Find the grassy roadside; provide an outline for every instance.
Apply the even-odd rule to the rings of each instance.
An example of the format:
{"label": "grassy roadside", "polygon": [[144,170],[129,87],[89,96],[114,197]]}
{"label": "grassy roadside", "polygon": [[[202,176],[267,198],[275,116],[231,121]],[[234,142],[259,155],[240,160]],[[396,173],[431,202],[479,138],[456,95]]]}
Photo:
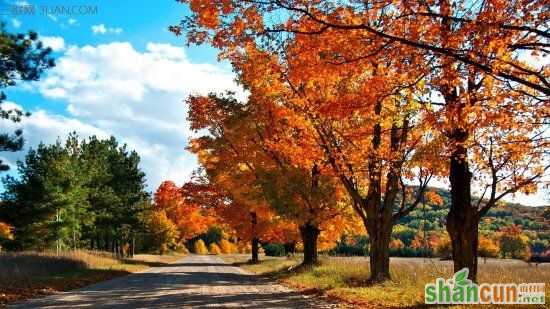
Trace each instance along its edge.
{"label": "grassy roadside", "polygon": [[[319,266],[306,270],[295,268],[300,262],[298,257],[284,258],[263,257],[261,263],[253,265],[246,263],[248,256],[239,255],[221,256],[228,262],[241,267],[253,273],[271,276],[283,284],[294,288],[319,292],[329,297],[360,308],[419,308],[426,307],[423,303],[424,287],[425,283],[434,281],[436,277],[449,278],[452,274],[452,268],[450,263],[436,260],[410,259],[402,259],[392,260],[391,271],[393,281],[380,285],[369,286],[365,280],[369,275],[368,261],[363,258],[341,258],[323,257]],[[550,295],[550,265],[529,266],[526,262],[492,260],[479,266],[479,282],[546,282],[546,300]],[[504,306],[488,306],[484,305],[483,308],[503,308]],[[454,306],[453,308],[468,308],[465,306]],[[527,308],[540,308],[535,306],[527,306]]]}
{"label": "grassy roadside", "polygon": [[181,258],[181,254],[157,255],[137,255],[130,259],[117,259],[110,253],[91,251],[71,251],[62,253],[58,256],[53,252],[27,252],[12,254],[0,254],[0,308],[8,303],[74,289],[146,269],[150,267],[165,265]]}

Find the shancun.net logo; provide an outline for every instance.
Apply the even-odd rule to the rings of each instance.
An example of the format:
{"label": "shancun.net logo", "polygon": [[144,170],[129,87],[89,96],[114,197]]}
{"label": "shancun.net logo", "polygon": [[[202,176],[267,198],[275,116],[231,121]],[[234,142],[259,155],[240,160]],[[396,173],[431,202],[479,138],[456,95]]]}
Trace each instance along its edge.
{"label": "shancun.net logo", "polygon": [[545,304],[545,283],[522,283],[518,284],[514,283],[500,284],[496,283],[492,284],[485,283],[481,284],[477,284],[468,279],[468,269],[464,268],[454,274],[453,278],[446,280],[442,278],[437,278],[435,283],[429,283],[425,285],[425,303],[428,304]]}

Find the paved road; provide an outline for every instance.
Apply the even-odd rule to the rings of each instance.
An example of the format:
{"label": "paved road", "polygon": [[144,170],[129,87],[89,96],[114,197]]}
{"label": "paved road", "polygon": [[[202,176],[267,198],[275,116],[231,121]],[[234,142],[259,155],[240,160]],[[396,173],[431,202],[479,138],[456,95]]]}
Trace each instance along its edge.
{"label": "paved road", "polygon": [[145,272],[137,273],[96,284],[80,289],[26,302],[13,308],[74,308],[81,307],[104,308],[227,308],[233,307],[256,308],[337,308],[337,305],[331,305],[311,296],[306,297],[296,292],[257,276],[249,274],[240,268],[226,264],[220,257],[190,255],[175,263],[164,267],[154,267]]}

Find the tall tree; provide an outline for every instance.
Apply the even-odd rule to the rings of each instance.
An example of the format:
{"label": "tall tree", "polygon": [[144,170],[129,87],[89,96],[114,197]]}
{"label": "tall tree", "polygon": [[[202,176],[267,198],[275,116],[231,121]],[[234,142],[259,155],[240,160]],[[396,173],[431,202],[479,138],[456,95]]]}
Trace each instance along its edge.
{"label": "tall tree", "polygon": [[252,261],[257,262],[260,241],[266,241],[273,240],[273,235],[280,234],[274,232],[282,225],[279,220],[275,220],[275,212],[269,206],[263,195],[258,181],[260,177],[258,167],[262,165],[265,158],[251,134],[251,118],[246,118],[247,114],[244,106],[231,97],[193,97],[189,98],[190,105],[189,118],[193,130],[207,129],[209,133],[191,141],[190,150],[198,155],[199,161],[205,172],[211,185],[215,186],[225,199],[217,207],[217,212],[231,227],[237,231],[237,235],[243,240],[251,242],[252,252]]}
{"label": "tall tree", "polygon": [[[323,239],[337,239],[341,230],[346,227],[344,218],[350,219],[351,214],[343,210],[348,206],[344,203],[339,203],[340,196],[337,192],[337,184],[333,178],[324,176],[319,166],[313,164],[305,168],[296,168],[270,148],[268,144],[276,131],[261,110],[254,110],[254,104],[238,104],[234,99],[212,95],[208,97],[193,97],[189,99],[192,125],[198,125],[200,120],[207,116],[208,129],[216,136],[214,140],[206,146],[206,139],[201,146],[196,140],[194,151],[206,153],[213,159],[204,162],[205,170],[211,174],[222,173],[223,179],[219,182],[238,202],[232,207],[250,209],[252,226],[257,226],[253,222],[257,221],[260,213],[268,215],[268,211],[262,207],[266,207],[282,218],[298,226],[304,246],[304,264],[309,265],[317,263],[317,246],[319,235],[324,234]],[[250,183],[250,188],[241,186],[246,174]],[[341,220],[337,228],[327,228],[334,224],[334,220]],[[204,151],[209,147],[216,147],[208,151]],[[255,208],[263,204],[260,208],[256,212]]]}
{"label": "tall tree", "polygon": [[2,208],[8,222],[14,226],[15,243],[17,248],[71,248],[77,246],[77,241],[80,237],[83,226],[90,223],[91,218],[86,213],[88,209],[87,192],[85,185],[88,180],[86,174],[81,174],[78,170],[78,150],[74,136],[69,138],[64,147],[60,142],[47,146],[41,143],[36,150],[30,150],[24,161],[18,163],[19,180],[9,175],[5,179],[6,191],[3,196],[4,204]]}
{"label": "tall tree", "polygon": [[0,208],[0,217],[14,226],[14,245],[18,248],[57,248],[78,247],[103,248],[120,252],[123,243],[128,243],[132,234],[140,227],[139,214],[143,210],[140,202],[148,197],[144,189],[144,175],[138,167],[139,157],[135,152],[128,152],[125,146],[119,147],[115,139],[98,140],[95,136],[81,142],[75,134],[70,134],[64,146],[59,142],[52,145],[40,144],[36,150],[31,149],[23,162],[18,163],[19,177],[8,176],[3,180],[7,190],[3,193],[4,204]]}
{"label": "tall tree", "polygon": [[[31,31],[26,34],[16,34],[7,32],[4,23],[0,23],[0,118],[6,120],[15,122],[19,122],[24,115],[23,111],[16,109],[7,109],[1,105],[6,98],[3,88],[15,86],[18,81],[33,81],[38,80],[41,74],[46,70],[54,66],[54,61],[49,56],[51,49],[45,48],[39,40],[37,34]],[[13,134],[5,133],[0,133],[0,151],[19,151],[23,146],[23,141],[22,130],[18,129]],[[0,171],[8,170],[9,166],[4,163],[0,159]]]}

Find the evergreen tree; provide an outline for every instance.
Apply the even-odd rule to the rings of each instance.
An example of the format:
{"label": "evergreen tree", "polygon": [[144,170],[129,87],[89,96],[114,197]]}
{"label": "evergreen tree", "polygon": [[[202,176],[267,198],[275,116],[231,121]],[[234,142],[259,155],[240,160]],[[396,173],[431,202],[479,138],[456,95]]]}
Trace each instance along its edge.
{"label": "evergreen tree", "polygon": [[[31,81],[38,80],[43,71],[54,66],[54,61],[49,56],[51,49],[45,48],[39,40],[36,33],[31,31],[26,34],[13,34],[6,31],[4,23],[0,23],[0,119],[19,122],[24,114],[21,110],[15,109],[6,109],[1,105],[6,98],[6,96],[2,89],[16,85],[17,81]],[[18,129],[13,133],[0,133],[0,151],[17,151],[21,149],[23,144],[22,130]],[[5,164],[0,159],[0,171],[8,170],[9,166]]]}
{"label": "evergreen tree", "polygon": [[52,145],[40,144],[36,150],[31,149],[23,162],[18,162],[19,177],[6,176],[4,180],[6,190],[2,197],[4,202],[0,210],[0,220],[4,220],[14,226],[15,232],[14,247],[19,249],[36,248],[75,248],[79,247],[112,250],[122,254],[122,245],[131,243],[134,234],[142,228],[140,218],[148,195],[145,191],[145,175],[139,168],[139,157],[137,153],[128,151],[126,145],[120,146],[114,137],[102,141],[94,136],[82,141],[73,132],[64,145],[59,142]]}

